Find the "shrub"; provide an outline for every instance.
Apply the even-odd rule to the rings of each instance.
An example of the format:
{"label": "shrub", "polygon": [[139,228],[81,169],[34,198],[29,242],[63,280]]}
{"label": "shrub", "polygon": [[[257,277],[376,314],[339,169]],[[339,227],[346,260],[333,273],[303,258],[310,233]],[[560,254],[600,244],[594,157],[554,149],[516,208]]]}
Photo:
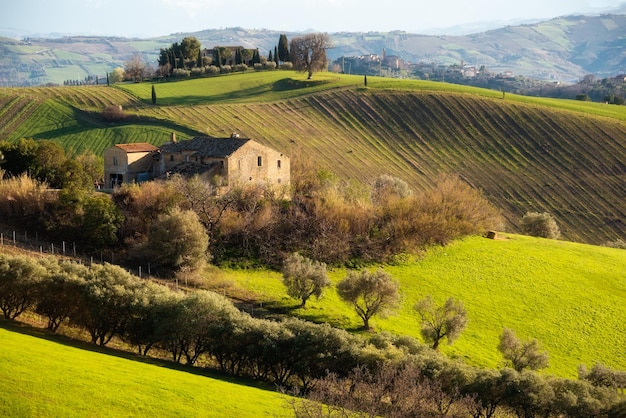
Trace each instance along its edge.
{"label": "shrub", "polygon": [[254,70],[256,71],[260,71],[264,69],[264,68],[263,64],[259,63],[255,63],[254,66]]}
{"label": "shrub", "polygon": [[248,70],[248,66],[245,64],[235,64],[237,65],[233,66],[233,71],[238,72],[244,72]]}
{"label": "shrub", "polygon": [[195,67],[193,68],[192,68],[190,73],[192,77],[198,77],[202,75],[203,73],[203,68]]}
{"label": "shrub", "polygon": [[108,122],[114,122],[123,120],[127,118],[127,115],[125,114],[121,105],[112,105],[107,107],[103,110],[101,115],[104,120]]}
{"label": "shrub", "polygon": [[176,78],[188,78],[190,75],[190,71],[185,69],[177,68],[172,71],[172,76]]}
{"label": "shrub", "polygon": [[545,238],[556,239],[560,238],[560,230],[553,216],[546,212],[543,213],[529,212],[522,218],[521,227],[523,233],[528,235]]}
{"label": "shrub", "polygon": [[29,177],[26,173],[22,174],[17,177],[11,177],[5,178],[5,173],[0,169],[0,213],[3,219],[16,222],[32,224],[40,218],[44,212],[47,185]]}
{"label": "shrub", "polygon": [[211,65],[204,67],[204,74],[211,76],[215,76],[219,74],[220,72],[220,68],[216,66],[212,65]]}
{"label": "shrub", "polygon": [[276,63],[273,61],[268,61],[263,64],[263,68],[267,70],[272,70],[276,69]]}
{"label": "shrub", "polygon": [[279,67],[279,69],[286,70],[292,70],[293,68],[293,64],[290,62],[283,62]]}
{"label": "shrub", "polygon": [[626,249],[626,241],[625,241],[621,239],[616,239],[618,240],[606,242],[605,244],[602,244],[607,247],[621,249]]}
{"label": "shrub", "polygon": [[231,72],[232,71],[232,67],[229,65],[225,65],[220,68],[220,73],[225,74],[227,74]]}

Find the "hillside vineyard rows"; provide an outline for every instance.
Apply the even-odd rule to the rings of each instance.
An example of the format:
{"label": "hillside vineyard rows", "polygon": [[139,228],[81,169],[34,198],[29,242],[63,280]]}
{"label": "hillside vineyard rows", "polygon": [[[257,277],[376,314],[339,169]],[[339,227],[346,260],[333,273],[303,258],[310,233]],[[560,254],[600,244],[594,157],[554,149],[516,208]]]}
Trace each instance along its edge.
{"label": "hillside vineyard rows", "polygon": [[[415,189],[427,189],[440,174],[457,174],[469,184],[482,190],[489,201],[503,211],[507,230],[517,232],[522,215],[529,211],[548,211],[556,217],[564,239],[599,244],[622,238],[626,232],[624,201],[626,197],[626,127],[623,121],[580,111],[567,111],[518,100],[470,93],[461,87],[458,93],[448,86],[439,91],[411,86],[411,90],[373,88],[363,89],[345,87],[345,79],[341,85],[289,99],[271,101],[272,93],[261,95],[258,102],[223,104],[204,103],[185,105],[188,96],[180,99],[181,105],[149,106],[149,98],[116,88],[98,87],[21,89],[0,89],[0,134],[10,140],[28,137],[57,140],[67,149],[90,149],[97,154],[114,143],[147,141],[157,145],[164,143],[172,130],[184,138],[200,133],[224,137],[236,131],[294,156],[303,156],[324,166],[342,178],[370,181],[378,175],[389,174],[407,180]],[[96,113],[112,103],[119,104],[140,120],[112,126],[99,119]],[[231,76],[240,88],[248,83],[261,92],[258,80],[247,81],[248,74]],[[125,87],[136,93],[147,89],[143,84]],[[199,81],[167,84],[169,91],[177,84],[185,94],[185,84]],[[214,79],[206,85],[193,85],[212,91]],[[369,86],[376,83],[373,76]]]}

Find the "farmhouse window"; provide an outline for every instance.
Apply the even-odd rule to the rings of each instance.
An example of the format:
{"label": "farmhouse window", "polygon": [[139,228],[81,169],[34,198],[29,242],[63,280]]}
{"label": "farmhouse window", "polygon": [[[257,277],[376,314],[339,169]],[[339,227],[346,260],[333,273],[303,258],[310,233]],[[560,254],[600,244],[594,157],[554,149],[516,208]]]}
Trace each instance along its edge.
{"label": "farmhouse window", "polygon": [[281,160],[277,160],[277,168],[280,169],[281,167]]}
{"label": "farmhouse window", "polygon": [[170,156],[170,161],[174,161],[174,156],[172,153]]}
{"label": "farmhouse window", "polygon": [[262,165],[262,156],[258,156],[257,161],[258,166],[261,167]]}
{"label": "farmhouse window", "polygon": [[116,166],[118,165],[118,160],[116,156],[113,156],[113,165]]}
{"label": "farmhouse window", "polygon": [[222,160],[221,159],[220,164],[221,168],[224,168],[224,161]]}

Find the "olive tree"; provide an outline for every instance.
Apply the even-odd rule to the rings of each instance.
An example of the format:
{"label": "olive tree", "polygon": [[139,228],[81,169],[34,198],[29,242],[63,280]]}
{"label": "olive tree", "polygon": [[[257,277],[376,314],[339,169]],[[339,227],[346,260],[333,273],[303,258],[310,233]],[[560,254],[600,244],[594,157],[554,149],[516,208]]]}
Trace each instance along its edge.
{"label": "olive tree", "polygon": [[523,341],[518,338],[513,330],[504,327],[499,344],[498,349],[502,354],[504,358],[516,371],[520,372],[525,369],[537,370],[548,367],[549,361],[548,353],[542,349],[536,339]]}
{"label": "olive tree", "polygon": [[399,288],[399,284],[387,273],[381,269],[374,272],[363,270],[360,272],[351,271],[337,286],[337,291],[340,298],[353,306],[357,314],[363,321],[364,329],[370,330],[369,319],[376,314],[383,315],[390,313],[397,307],[400,301]]}
{"label": "olive tree", "polygon": [[441,306],[437,306],[435,302],[429,294],[427,297],[417,302],[414,306],[421,318],[421,335],[427,342],[432,343],[432,349],[437,350],[442,339],[446,337],[448,344],[451,344],[457,339],[465,328],[468,322],[467,313],[462,302],[451,297],[446,300],[445,304]]}
{"label": "olive tree", "polygon": [[184,211],[175,207],[171,212],[160,216],[150,227],[148,241],[142,248],[154,263],[173,271],[188,271],[197,269],[205,260],[208,247],[208,236],[196,213],[190,210]]}
{"label": "olive tree", "polygon": [[63,321],[73,316],[77,308],[76,301],[80,298],[86,284],[85,279],[88,273],[88,268],[80,264],[72,262],[64,262],[60,264],[50,261],[46,267],[48,274],[41,284],[40,291],[37,298],[37,302],[35,311],[48,319],[47,329],[55,333]]}
{"label": "olive tree", "polygon": [[285,260],[283,264],[283,282],[287,289],[287,293],[290,297],[301,300],[300,308],[304,308],[308,299],[313,296],[319,299],[323,292],[324,288],[328,287],[331,283],[326,272],[326,264],[306,258],[297,253],[291,253]]}
{"label": "olive tree", "polygon": [[39,284],[46,273],[45,269],[33,258],[24,256],[11,256],[0,254],[0,307],[6,319],[13,320],[27,309],[34,305]]}
{"label": "olive tree", "polygon": [[77,308],[70,318],[70,322],[83,327],[90,333],[92,343],[104,346],[116,335],[122,336],[132,312],[134,304],[138,301],[137,294],[143,284],[140,280],[120,267],[104,263],[106,265],[92,265],[85,277],[85,284],[79,298],[76,302]]}

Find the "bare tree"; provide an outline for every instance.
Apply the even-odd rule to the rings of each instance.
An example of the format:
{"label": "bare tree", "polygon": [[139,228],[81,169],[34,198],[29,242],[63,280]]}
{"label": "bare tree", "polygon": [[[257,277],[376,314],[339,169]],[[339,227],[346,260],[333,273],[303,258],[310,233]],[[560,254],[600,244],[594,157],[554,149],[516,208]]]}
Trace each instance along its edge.
{"label": "bare tree", "polygon": [[467,324],[467,313],[462,302],[449,297],[443,306],[437,306],[430,295],[415,304],[414,308],[419,314],[422,320],[421,327],[421,334],[425,340],[432,343],[432,348],[437,350],[442,339],[445,337],[450,345],[461,333],[465,328]]}
{"label": "bare tree", "polygon": [[126,76],[134,81],[139,82],[143,80],[144,73],[146,66],[142,59],[140,54],[136,53],[130,60],[125,63],[125,70]]}
{"label": "bare tree", "polygon": [[300,37],[292,38],[289,56],[293,64],[294,69],[308,73],[308,79],[311,79],[313,72],[321,71],[327,68],[328,64],[328,59],[326,54],[326,50],[332,47],[331,41],[329,35],[325,33],[312,33]]}
{"label": "bare tree", "polygon": [[337,291],[340,298],[346,302],[353,305],[357,314],[363,321],[365,330],[370,330],[369,319],[376,314],[385,314],[395,309],[400,302],[399,285],[390,275],[381,269],[373,273],[367,270],[363,270],[359,273],[352,271],[337,285]]}

